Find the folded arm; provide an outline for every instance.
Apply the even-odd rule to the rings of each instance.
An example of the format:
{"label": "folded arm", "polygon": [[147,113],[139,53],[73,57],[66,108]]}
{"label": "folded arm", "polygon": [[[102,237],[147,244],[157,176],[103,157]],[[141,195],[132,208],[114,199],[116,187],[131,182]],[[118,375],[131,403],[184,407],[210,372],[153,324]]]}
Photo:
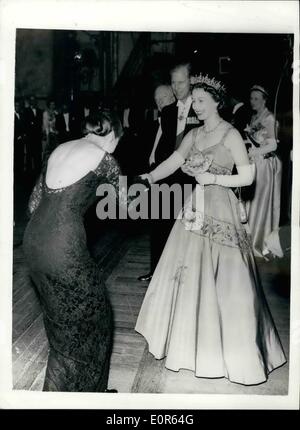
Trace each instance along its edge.
{"label": "folded arm", "polygon": [[264,155],[277,150],[277,143],[275,139],[276,138],[268,138],[265,140],[265,144],[257,148],[250,148],[249,151],[249,156],[254,157],[257,155]]}
{"label": "folded arm", "polygon": [[257,155],[263,155],[277,150],[277,144],[276,135],[275,135],[278,125],[278,123],[275,124],[275,120],[274,116],[271,114],[263,121],[264,129],[266,134],[266,138],[263,144],[256,148],[250,148],[249,152],[249,156],[255,157]]}

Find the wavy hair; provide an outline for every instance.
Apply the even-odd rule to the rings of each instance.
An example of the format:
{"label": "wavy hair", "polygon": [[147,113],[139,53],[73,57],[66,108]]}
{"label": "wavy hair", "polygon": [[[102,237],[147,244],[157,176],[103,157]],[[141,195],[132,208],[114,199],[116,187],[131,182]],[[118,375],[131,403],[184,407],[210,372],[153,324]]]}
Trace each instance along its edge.
{"label": "wavy hair", "polygon": [[90,133],[100,136],[104,136],[108,135],[112,131],[114,131],[115,137],[120,138],[123,134],[123,128],[117,113],[111,110],[106,109],[98,112],[93,113],[87,116],[84,120],[82,126],[82,132],[84,136]]}

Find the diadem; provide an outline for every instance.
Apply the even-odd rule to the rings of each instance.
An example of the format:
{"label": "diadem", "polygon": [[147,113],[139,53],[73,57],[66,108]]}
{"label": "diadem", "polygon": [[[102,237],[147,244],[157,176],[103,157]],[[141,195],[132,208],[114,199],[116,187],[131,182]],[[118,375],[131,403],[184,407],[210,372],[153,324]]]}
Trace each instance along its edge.
{"label": "diadem", "polygon": [[205,75],[200,74],[200,75],[191,77],[190,80],[191,85],[201,84],[205,84],[212,87],[213,88],[218,91],[222,91],[224,92],[226,91],[226,87],[219,81],[218,81],[214,78],[209,78],[208,75],[203,76]]}
{"label": "diadem", "polygon": [[265,88],[260,85],[256,85],[256,84],[252,86],[250,90],[251,91],[259,91],[263,93],[267,96],[269,96],[268,92],[265,89]]}

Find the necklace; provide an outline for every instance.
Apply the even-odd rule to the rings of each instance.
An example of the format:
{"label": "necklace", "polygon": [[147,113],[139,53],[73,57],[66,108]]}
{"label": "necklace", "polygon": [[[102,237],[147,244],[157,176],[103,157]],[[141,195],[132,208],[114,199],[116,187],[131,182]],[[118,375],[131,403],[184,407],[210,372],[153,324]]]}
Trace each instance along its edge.
{"label": "necklace", "polygon": [[222,118],[216,125],[216,126],[209,130],[206,129],[205,125],[203,126],[203,130],[205,134],[208,134],[214,132],[219,126],[223,121]]}

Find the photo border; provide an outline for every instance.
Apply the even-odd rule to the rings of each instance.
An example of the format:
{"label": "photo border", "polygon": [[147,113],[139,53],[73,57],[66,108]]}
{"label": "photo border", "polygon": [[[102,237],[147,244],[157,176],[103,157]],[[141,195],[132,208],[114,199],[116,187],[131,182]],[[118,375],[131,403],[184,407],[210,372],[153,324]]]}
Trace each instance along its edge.
{"label": "photo border", "polygon": [[300,357],[300,292],[297,284],[300,278],[299,263],[300,259],[299,234],[299,201],[300,191],[299,170],[300,150],[299,145],[294,145],[293,158],[297,164],[293,169],[292,221],[291,292],[290,327],[289,393],[285,396],[190,394],[150,394],[134,393],[126,394],[33,392],[12,390],[12,354],[11,349],[12,327],[12,276],[13,224],[13,124],[14,102],[15,48],[16,28],[53,29],[83,29],[105,31],[134,31],[240,33],[294,33],[293,118],[293,142],[300,142],[299,121],[299,5],[297,1],[264,1],[260,2],[242,1],[171,1],[150,0],[146,1],[106,0],[71,0],[53,1],[47,0],[40,2],[33,0],[1,0],[0,5],[0,92],[1,96],[0,113],[0,182],[1,186],[0,201],[0,240],[1,272],[0,327],[0,407],[4,409],[179,409],[299,409]]}

